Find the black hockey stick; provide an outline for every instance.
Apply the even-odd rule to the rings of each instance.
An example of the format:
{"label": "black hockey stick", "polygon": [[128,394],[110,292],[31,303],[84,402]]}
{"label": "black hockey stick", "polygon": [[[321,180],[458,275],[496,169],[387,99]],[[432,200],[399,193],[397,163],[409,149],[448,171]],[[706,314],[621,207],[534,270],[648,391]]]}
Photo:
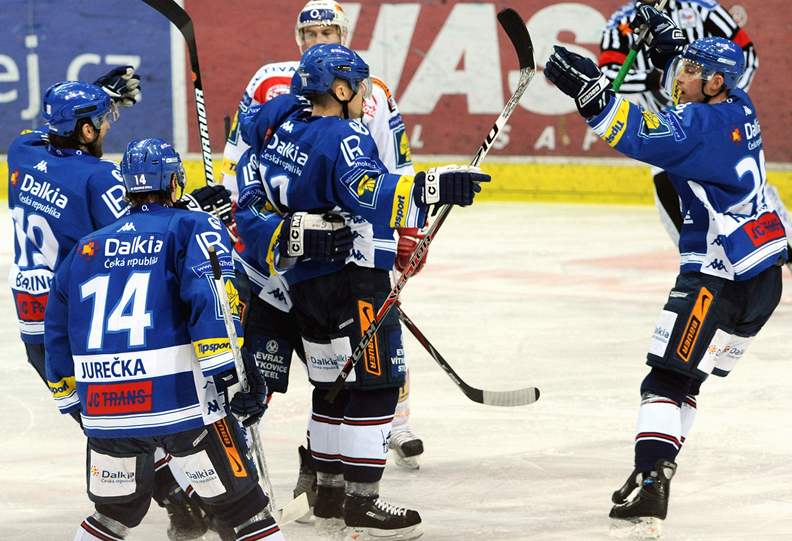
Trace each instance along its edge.
{"label": "black hockey stick", "polygon": [[172,0],[142,0],[147,4],[165,16],[170,22],[174,24],[183,35],[187,45],[192,74],[198,126],[204,166],[204,171],[206,184],[211,186],[215,184],[213,172],[212,151],[209,136],[206,108],[199,65],[196,39],[192,20],[182,7]]}
{"label": "black hockey stick", "polygon": [[535,402],[539,399],[540,393],[539,389],[535,387],[530,387],[509,391],[491,391],[474,388],[463,381],[450,365],[423,334],[417,326],[404,312],[401,306],[398,302],[396,306],[400,319],[418,341],[429,353],[432,357],[470,400],[482,404],[492,406],[511,407],[527,405]]}
{"label": "black hockey stick", "polygon": [[[520,70],[519,84],[471,161],[471,166],[478,166],[490,149],[518,104],[524,92],[535,73],[532,43],[524,21],[518,13],[510,8],[497,13],[499,22],[515,48],[519,60]],[[396,302],[408,279],[424,258],[430,244],[450,212],[452,205],[443,205],[425,236],[415,248],[405,269],[370,323],[361,340],[343,366],[338,376],[325,397],[331,403],[343,388],[345,382],[355,365],[362,357],[387,314]]]}

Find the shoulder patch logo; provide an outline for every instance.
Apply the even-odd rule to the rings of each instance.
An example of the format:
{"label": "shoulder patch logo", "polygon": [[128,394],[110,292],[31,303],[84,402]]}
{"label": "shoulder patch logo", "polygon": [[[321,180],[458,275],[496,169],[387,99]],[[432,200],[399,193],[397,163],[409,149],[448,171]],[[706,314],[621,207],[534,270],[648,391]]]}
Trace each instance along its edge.
{"label": "shoulder patch logo", "polygon": [[16,170],[11,173],[10,177],[10,181],[13,186],[17,186],[19,176],[19,172],[20,171]]}
{"label": "shoulder patch logo", "polygon": [[79,255],[80,255],[89,259],[96,255],[96,244],[94,241],[84,242],[80,248]]}

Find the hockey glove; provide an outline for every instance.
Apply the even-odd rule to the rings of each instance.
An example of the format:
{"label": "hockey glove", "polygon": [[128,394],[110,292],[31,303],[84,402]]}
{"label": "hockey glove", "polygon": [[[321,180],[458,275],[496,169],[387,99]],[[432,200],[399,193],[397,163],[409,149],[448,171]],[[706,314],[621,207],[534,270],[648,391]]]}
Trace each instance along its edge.
{"label": "hockey glove", "polygon": [[649,26],[649,34],[646,41],[646,45],[653,64],[660,69],[664,69],[669,60],[681,53],[687,43],[687,39],[681,29],[677,27],[673,21],[667,14],[660,12],[651,5],[638,5],[635,16],[631,26],[634,30],[645,24]]}
{"label": "hockey glove", "polygon": [[601,112],[614,94],[610,87],[610,82],[602,73],[593,61],[557,45],[545,66],[545,76],[565,94],[575,99],[576,105],[580,114],[586,119],[595,116]]}
{"label": "hockey glove", "polygon": [[491,177],[476,167],[456,165],[450,165],[430,169],[425,172],[420,172],[416,174],[414,182],[414,192],[416,200],[423,206],[448,204],[466,206],[472,204],[475,194],[481,191],[480,182],[490,182]]}
{"label": "hockey glove", "polygon": [[135,73],[135,69],[131,66],[122,66],[114,69],[97,79],[93,84],[101,87],[119,107],[131,107],[140,101],[141,95],[140,76]]}
{"label": "hockey glove", "polygon": [[234,220],[232,203],[231,198],[231,192],[222,185],[207,186],[198,187],[189,194],[184,194],[179,202],[181,207],[193,210],[202,210],[212,215],[223,223],[228,230],[233,242],[236,243],[238,239],[236,224]]}
{"label": "hockey glove", "polygon": [[350,228],[346,225],[342,216],[333,213],[317,214],[302,212],[297,212],[286,218],[282,228],[279,240],[279,249],[282,257],[309,259],[316,261],[338,262],[345,260],[353,246],[353,236]]}
{"label": "hockey glove", "polygon": [[[397,255],[395,263],[395,267],[398,272],[403,273],[408,265],[413,252],[419,243],[426,236],[417,228],[397,228],[399,236],[397,247]],[[426,263],[428,255],[427,251],[419,264],[411,275],[412,276],[420,272]]]}
{"label": "hockey glove", "polygon": [[267,401],[268,391],[265,379],[259,367],[253,354],[249,352],[246,348],[241,348],[242,358],[249,385],[249,392],[237,392],[231,399],[229,406],[231,410],[238,418],[243,419],[242,425],[246,427],[256,423],[261,417],[267,409]]}

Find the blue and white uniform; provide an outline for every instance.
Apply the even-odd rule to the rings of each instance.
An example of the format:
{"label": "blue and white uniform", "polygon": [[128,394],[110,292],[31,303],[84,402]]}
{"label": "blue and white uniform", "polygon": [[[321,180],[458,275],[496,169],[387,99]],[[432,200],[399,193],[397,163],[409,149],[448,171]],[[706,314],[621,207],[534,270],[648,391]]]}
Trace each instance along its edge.
{"label": "blue and white uniform", "polygon": [[685,104],[657,113],[642,109],[620,97],[614,97],[600,114],[588,120],[589,126],[612,147],[623,154],[666,170],[680,198],[684,220],[680,234],[681,272],[698,272],[731,280],[747,280],[786,258],[787,243],[784,229],[775,210],[765,199],[766,168],[760,127],[752,101],[743,90],[733,89],[726,101],[713,105],[702,103]]}
{"label": "blue and white uniform", "polygon": [[11,143],[8,152],[9,181],[8,200],[15,232],[15,257],[9,273],[9,282],[15,302],[22,340],[29,344],[41,344],[44,340],[44,314],[53,274],[80,237],[115,221],[127,212],[128,206],[124,198],[125,190],[117,164],[78,150],[54,148],[47,143],[46,130],[37,130],[20,136]]}
{"label": "blue and white uniform", "polygon": [[132,210],[128,217],[82,238],[57,271],[46,317],[47,378],[58,407],[65,414],[79,407],[86,435],[98,438],[141,437],[171,434],[208,425],[226,416],[211,376],[234,368],[234,362],[211,275],[208,248],[213,246],[219,256],[233,308],[238,305],[229,239],[225,226],[208,214],[148,204]]}

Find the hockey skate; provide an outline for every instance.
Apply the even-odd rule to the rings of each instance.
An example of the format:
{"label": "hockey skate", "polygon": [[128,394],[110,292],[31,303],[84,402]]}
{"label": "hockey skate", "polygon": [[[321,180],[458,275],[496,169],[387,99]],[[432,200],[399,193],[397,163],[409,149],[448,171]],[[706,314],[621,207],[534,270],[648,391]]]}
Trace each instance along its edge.
{"label": "hockey skate", "polygon": [[422,534],[420,514],[416,511],[399,507],[386,502],[377,496],[362,496],[347,494],[344,506],[344,520],[348,529],[345,540],[350,541],[357,541],[410,540],[419,538]]}
{"label": "hockey skate", "polygon": [[[676,464],[668,460],[660,460],[655,464],[655,469],[645,474],[634,471],[627,480],[623,486],[612,495],[612,500],[616,503],[611,510],[609,515],[611,519],[616,519],[615,524],[616,528],[611,530],[612,536],[622,538],[657,539],[662,536],[662,523],[667,514],[670,491],[670,482],[676,472]],[[639,492],[632,500],[627,500],[631,493],[640,486]]]}
{"label": "hockey skate", "polygon": [[313,515],[313,511],[317,497],[317,478],[314,464],[309,452],[303,445],[298,448],[300,460],[300,468],[297,483],[294,489],[293,494],[295,498],[304,492],[307,495],[310,508],[309,512],[295,521],[299,523],[310,523]]}
{"label": "hockey skate", "polygon": [[315,518],[315,527],[318,533],[332,537],[345,528],[343,509],[345,497],[345,490],[343,486],[335,487],[318,486],[317,488],[315,504],[313,509],[313,513]]}
{"label": "hockey skate", "polygon": [[422,440],[413,433],[407,425],[402,428],[392,430],[389,442],[389,448],[395,452],[395,461],[396,465],[406,469],[416,470],[420,468],[419,460],[424,451]]}

